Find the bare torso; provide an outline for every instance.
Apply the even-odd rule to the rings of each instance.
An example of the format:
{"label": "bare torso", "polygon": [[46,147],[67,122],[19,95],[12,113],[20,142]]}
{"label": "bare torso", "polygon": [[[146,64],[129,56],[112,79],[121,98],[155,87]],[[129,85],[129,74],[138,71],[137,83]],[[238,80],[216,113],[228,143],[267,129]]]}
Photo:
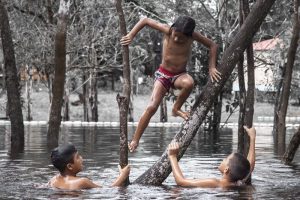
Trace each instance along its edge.
{"label": "bare torso", "polygon": [[173,73],[178,73],[182,72],[186,70],[186,66],[190,55],[191,50],[191,46],[194,39],[190,38],[186,41],[179,41],[175,42],[175,41],[171,39],[169,35],[165,35],[163,41],[162,63],[162,66],[169,71]]}
{"label": "bare torso", "polygon": [[54,188],[65,189],[74,190],[78,189],[82,189],[81,185],[84,180],[83,178],[68,176],[64,177],[60,175],[56,175],[50,180],[48,184],[52,187]]}

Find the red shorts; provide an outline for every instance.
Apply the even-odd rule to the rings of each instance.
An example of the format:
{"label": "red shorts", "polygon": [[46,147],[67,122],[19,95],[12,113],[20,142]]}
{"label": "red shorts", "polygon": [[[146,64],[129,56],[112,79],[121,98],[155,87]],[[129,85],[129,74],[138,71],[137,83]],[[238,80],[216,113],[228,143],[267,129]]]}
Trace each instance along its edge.
{"label": "red shorts", "polygon": [[171,87],[174,88],[174,83],[176,79],[180,76],[187,73],[185,71],[178,73],[173,73],[165,69],[161,66],[160,66],[158,70],[155,73],[155,82],[156,80],[160,81],[167,90],[168,92]]}

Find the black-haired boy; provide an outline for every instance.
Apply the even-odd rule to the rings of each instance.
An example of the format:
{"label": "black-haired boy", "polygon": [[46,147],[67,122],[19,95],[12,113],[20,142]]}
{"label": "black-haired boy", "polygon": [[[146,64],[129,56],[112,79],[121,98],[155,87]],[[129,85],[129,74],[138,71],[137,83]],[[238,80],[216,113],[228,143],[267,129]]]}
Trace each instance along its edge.
{"label": "black-haired boy", "polygon": [[122,45],[129,45],[137,33],[146,26],[159,31],[164,34],[162,57],[162,62],[155,74],[155,80],[151,97],[148,105],[140,119],[132,140],[129,144],[129,150],[132,152],[138,147],[139,141],[142,135],[149,123],[151,118],[156,112],[163,98],[170,88],[180,89],[180,92],[172,109],[172,115],[181,117],[185,120],[187,120],[190,114],[181,110],[183,104],[189,96],[193,89],[194,85],[194,79],[186,72],[187,63],[190,57],[191,52],[191,48],[193,41],[197,41],[210,49],[209,58],[209,74],[212,81],[219,81],[221,78],[221,73],[216,68],[217,46],[213,41],[199,33],[194,31],[196,24],[193,18],[186,16],[179,16],[175,21],[172,26],[167,25],[148,18],[144,18],[140,20],[126,36],[122,37],[121,42]]}
{"label": "black-haired boy", "polygon": [[169,145],[168,154],[169,158],[172,168],[173,175],[177,184],[177,185],[185,187],[226,187],[235,186],[239,183],[244,183],[250,175],[254,169],[255,163],[255,144],[256,132],[254,127],[249,129],[244,126],[244,128],[250,138],[250,143],[249,152],[247,158],[242,155],[238,153],[232,153],[226,158],[222,161],[218,168],[222,174],[222,178],[220,179],[211,178],[207,179],[186,179],[183,175],[180,168],[178,163],[177,156],[179,152],[179,143],[172,143]]}
{"label": "black-haired boy", "polygon": [[[93,188],[100,187],[100,185],[93,183],[90,179],[86,178],[79,177],[75,176],[83,169],[83,160],[81,156],[78,152],[74,145],[70,144],[65,144],[67,145],[62,145],[52,150],[51,155],[51,160],[54,167],[58,169],[60,173],[52,178],[49,182],[48,185],[55,188],[71,190],[84,189],[89,189]],[[130,172],[130,168],[128,165],[122,169],[119,166],[120,173],[119,177],[115,180],[112,186],[121,186],[124,182],[128,176]]]}

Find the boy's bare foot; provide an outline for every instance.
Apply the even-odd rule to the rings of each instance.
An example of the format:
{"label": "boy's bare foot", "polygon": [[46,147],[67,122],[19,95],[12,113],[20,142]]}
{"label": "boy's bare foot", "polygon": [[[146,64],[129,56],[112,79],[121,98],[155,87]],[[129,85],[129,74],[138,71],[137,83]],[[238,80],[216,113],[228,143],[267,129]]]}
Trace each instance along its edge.
{"label": "boy's bare foot", "polygon": [[129,144],[128,142],[128,146],[129,150],[131,153],[135,151],[138,146],[138,142],[132,140]]}
{"label": "boy's bare foot", "polygon": [[185,120],[189,120],[188,119],[190,115],[189,114],[189,112],[184,112],[181,110],[176,110],[173,108],[172,112],[172,116],[177,117],[177,116],[181,117]]}

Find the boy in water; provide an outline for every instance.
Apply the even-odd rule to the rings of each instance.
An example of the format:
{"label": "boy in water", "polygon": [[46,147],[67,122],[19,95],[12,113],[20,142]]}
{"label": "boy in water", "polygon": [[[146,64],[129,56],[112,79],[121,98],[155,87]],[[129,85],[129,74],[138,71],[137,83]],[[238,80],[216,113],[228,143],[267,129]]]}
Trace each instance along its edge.
{"label": "boy in water", "polygon": [[194,80],[186,71],[186,67],[191,51],[191,46],[194,40],[204,45],[210,49],[209,68],[209,74],[212,81],[219,81],[221,73],[217,71],[216,66],[217,46],[213,41],[194,31],[195,27],[195,20],[186,16],[179,16],[171,27],[148,18],[141,19],[127,35],[121,38],[121,45],[129,45],[135,36],[143,27],[148,26],[161,32],[164,33],[162,58],[162,62],[155,74],[155,82],[150,101],[146,109],[140,119],[132,140],[129,144],[129,149],[132,153],[137,148],[139,141],[151,118],[156,112],[163,98],[170,88],[181,89],[180,93],[172,109],[172,115],[181,117],[185,120],[187,120],[190,114],[181,110],[182,105],[189,96],[194,86]]}
{"label": "boy in water", "polygon": [[[87,178],[78,177],[76,176],[83,168],[83,164],[82,166],[83,161],[81,156],[76,149],[74,145],[70,144],[66,144],[68,145],[63,145],[56,148],[52,151],[51,156],[51,160],[54,167],[58,169],[60,173],[52,178],[48,183],[49,186],[60,189],[74,190],[83,189],[89,189],[93,188],[100,187],[100,185],[94,183]],[[119,177],[115,180],[112,186],[121,186],[129,175],[130,169],[128,165],[122,169],[119,166],[120,173]]]}
{"label": "boy in water", "polygon": [[179,152],[179,143],[172,143],[169,145],[168,154],[169,158],[172,168],[172,172],[176,182],[178,186],[189,187],[208,187],[212,188],[217,187],[225,187],[236,186],[238,182],[244,183],[250,175],[254,169],[255,163],[255,144],[256,132],[254,127],[248,129],[245,125],[244,128],[250,138],[250,142],[249,153],[246,159],[242,154],[236,153],[232,153],[226,158],[222,161],[218,168],[222,175],[222,179],[216,179],[212,178],[208,179],[186,179],[183,175],[180,168],[177,160],[177,156]]}

